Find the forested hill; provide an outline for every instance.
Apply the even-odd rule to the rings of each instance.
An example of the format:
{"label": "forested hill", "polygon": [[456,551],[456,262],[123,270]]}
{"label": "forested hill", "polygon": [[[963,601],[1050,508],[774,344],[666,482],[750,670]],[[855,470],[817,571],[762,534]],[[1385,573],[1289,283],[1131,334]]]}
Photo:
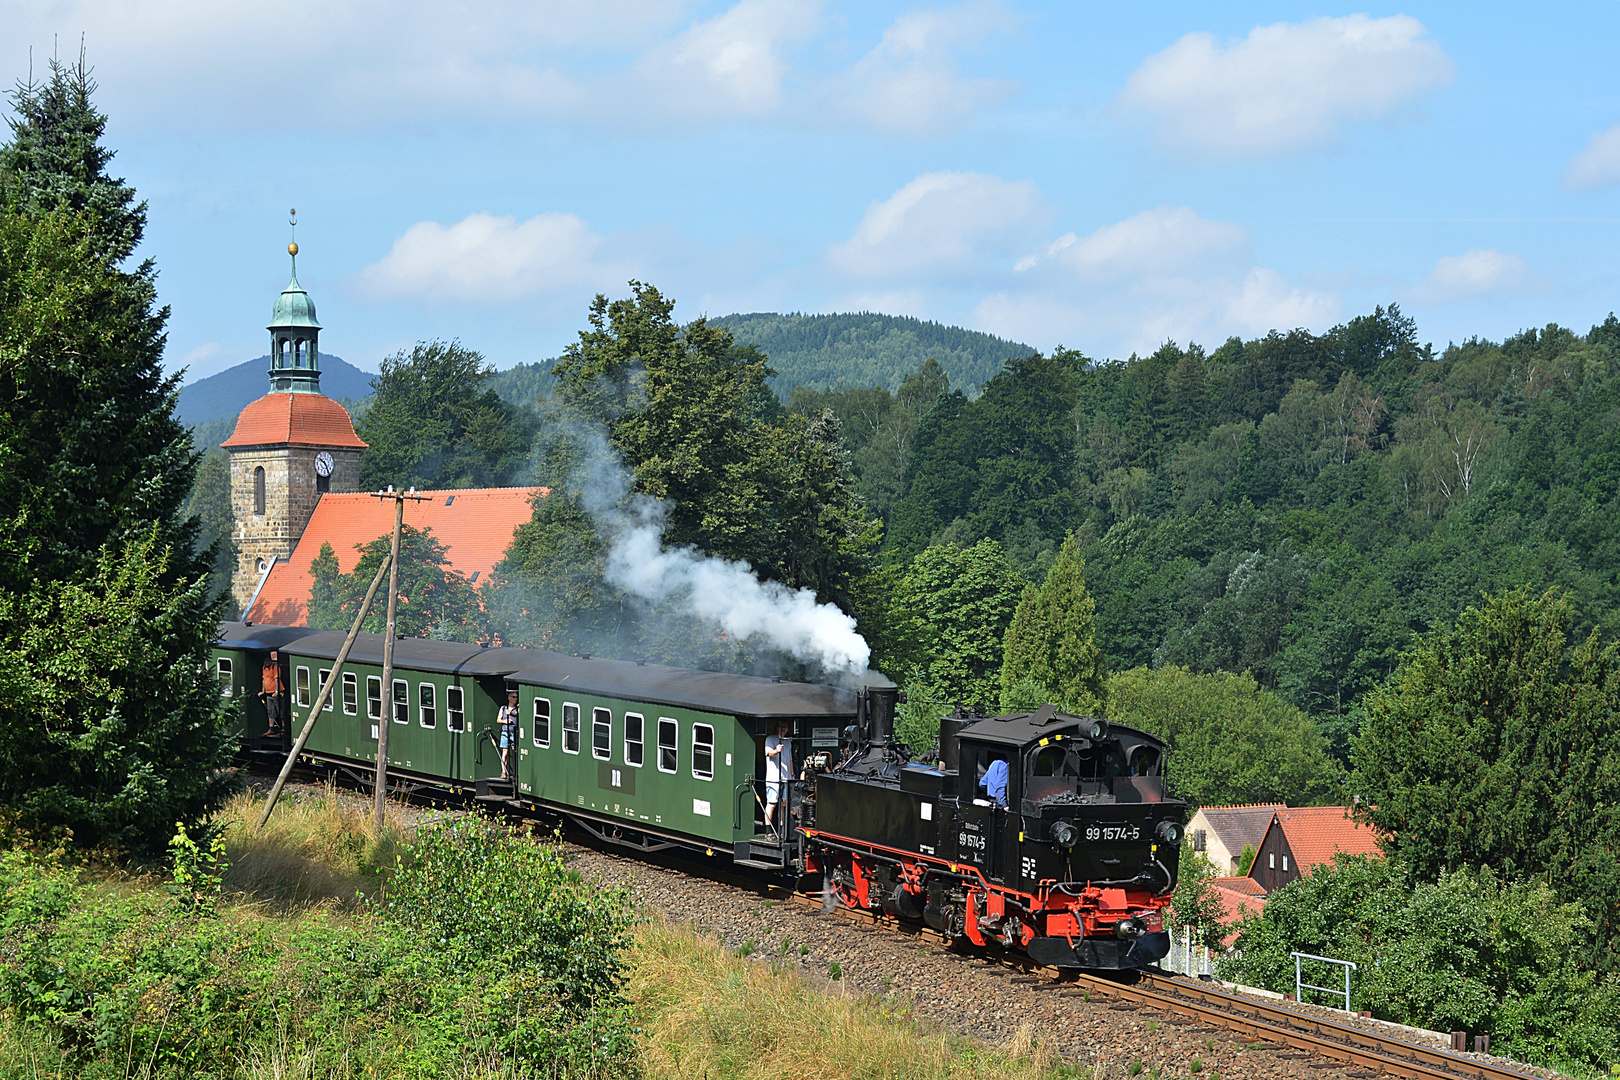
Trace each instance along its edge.
{"label": "forested hill", "polygon": [[1573,597],[1578,632],[1620,636],[1620,322],[1611,317],[1585,335],[1555,326],[1496,342],[1473,340],[1438,353],[1418,343],[1416,327],[1395,310],[1381,310],[1319,335],[1301,331],[1227,343],[1212,352],[1168,343],[1150,356],[1097,365],[1072,352],[1014,362],[974,400],[933,387],[876,402],[870,390],[800,395],[794,407],[808,415],[828,405],[839,413],[862,495],[887,522],[889,558],[905,561],[932,545],[997,541],[1015,568],[1038,582],[1065,533],[1079,530],[1098,639],[1110,670],[1174,664],[1198,671],[1245,671],[1315,717],[1342,754],[1363,696],[1388,676],[1415,634],[1448,625],[1487,590],[1561,587]]}
{"label": "forested hill", "polygon": [[[189,426],[236,417],[246,405],[267,393],[269,389],[268,376],[271,357],[267,354],[190,383],[182,388],[177,412],[182,422]],[[371,394],[371,381],[375,376],[348,363],[338,356],[321,352],[321,392],[335,399],[361,399]]]}
{"label": "forested hill", "polygon": [[994,376],[1008,359],[1029,356],[1033,348],[987,334],[907,317],[867,313],[819,315],[754,313],[727,315],[709,321],[730,331],[739,344],[754,345],[767,355],[776,374],[770,384],[784,398],[793,387],[878,387],[893,391],[928,358],[937,360],[955,387],[971,391]]}

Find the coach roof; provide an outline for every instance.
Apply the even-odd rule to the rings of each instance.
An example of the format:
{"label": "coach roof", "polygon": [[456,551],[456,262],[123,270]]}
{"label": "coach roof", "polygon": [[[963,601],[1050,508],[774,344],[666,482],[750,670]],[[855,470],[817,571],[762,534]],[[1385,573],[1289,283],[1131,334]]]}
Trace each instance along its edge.
{"label": "coach roof", "polygon": [[256,625],[240,622],[221,622],[220,633],[216,643],[219,647],[252,650],[277,650],[285,648],[289,643],[319,633],[304,627],[289,627],[274,625]]}

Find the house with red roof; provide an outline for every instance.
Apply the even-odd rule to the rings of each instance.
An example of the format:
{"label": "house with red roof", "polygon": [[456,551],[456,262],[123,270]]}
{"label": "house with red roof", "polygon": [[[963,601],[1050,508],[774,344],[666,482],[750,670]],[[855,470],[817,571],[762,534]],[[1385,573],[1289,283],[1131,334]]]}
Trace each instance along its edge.
{"label": "house with red roof", "polygon": [[1240,876],[1212,878],[1209,883],[1213,894],[1220,903],[1222,909],[1217,921],[1232,931],[1223,943],[1229,946],[1237,925],[1243,919],[1250,916],[1257,916],[1263,913],[1267,897],[1265,890],[1253,878]]}
{"label": "house with red roof", "polygon": [[1281,803],[1226,806],[1201,807],[1187,824],[1186,834],[1195,849],[1222,874],[1236,875],[1242,872],[1240,861],[1244,847],[1257,849],[1276,811],[1285,808]]}
{"label": "house with red roof", "polygon": [[1337,854],[1380,855],[1379,835],[1375,829],[1354,819],[1349,807],[1319,807],[1285,808],[1275,810],[1258,848],[1258,853],[1249,875],[1267,895],[1291,882],[1310,875],[1315,867],[1331,863]]}

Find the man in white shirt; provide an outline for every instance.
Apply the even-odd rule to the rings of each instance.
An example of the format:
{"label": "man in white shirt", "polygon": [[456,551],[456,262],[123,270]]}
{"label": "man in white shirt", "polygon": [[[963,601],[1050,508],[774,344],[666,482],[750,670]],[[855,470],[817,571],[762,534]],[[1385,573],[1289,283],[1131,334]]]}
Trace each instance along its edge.
{"label": "man in white shirt", "polygon": [[774,820],[778,803],[782,801],[784,787],[794,779],[791,739],[785,734],[786,726],[779,721],[772,724],[773,733],[767,737],[765,745],[766,775],[766,795],[765,818],[768,832],[778,832]]}

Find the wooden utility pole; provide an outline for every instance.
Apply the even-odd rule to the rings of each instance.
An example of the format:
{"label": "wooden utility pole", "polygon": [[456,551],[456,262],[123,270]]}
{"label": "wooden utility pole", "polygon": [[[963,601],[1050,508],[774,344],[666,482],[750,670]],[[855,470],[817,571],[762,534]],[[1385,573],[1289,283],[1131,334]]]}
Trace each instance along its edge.
{"label": "wooden utility pole", "polygon": [[395,559],[391,556],[379,567],[360,607],[354,622],[329,674],[323,685],[267,799],[264,809],[255,829],[260,831],[268,821],[296,761],[305,746],[319,715],[339,680],[343,666],[356,639],[385,571],[389,569]]}
{"label": "wooden utility pole", "polygon": [[385,813],[387,777],[387,749],[395,705],[393,686],[393,656],[396,637],[396,622],[399,585],[399,558],[405,500],[426,501],[428,497],[416,495],[414,487],[404,493],[396,492],[391,484],[387,490],[373,493],[373,497],[393,499],[396,511],[389,562],[390,573],[383,661],[383,676],[384,694],[387,706],[379,726],[374,801],[374,835],[381,836]]}

